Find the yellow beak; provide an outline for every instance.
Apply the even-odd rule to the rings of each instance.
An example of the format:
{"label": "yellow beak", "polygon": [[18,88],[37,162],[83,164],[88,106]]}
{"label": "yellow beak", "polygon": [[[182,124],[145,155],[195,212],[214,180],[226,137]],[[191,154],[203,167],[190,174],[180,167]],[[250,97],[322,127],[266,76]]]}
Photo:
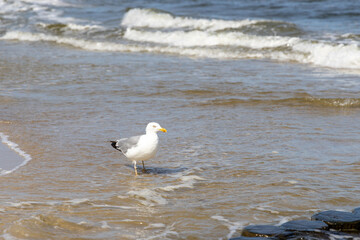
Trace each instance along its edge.
{"label": "yellow beak", "polygon": [[164,128],[161,128],[158,130],[166,133],[168,131]]}

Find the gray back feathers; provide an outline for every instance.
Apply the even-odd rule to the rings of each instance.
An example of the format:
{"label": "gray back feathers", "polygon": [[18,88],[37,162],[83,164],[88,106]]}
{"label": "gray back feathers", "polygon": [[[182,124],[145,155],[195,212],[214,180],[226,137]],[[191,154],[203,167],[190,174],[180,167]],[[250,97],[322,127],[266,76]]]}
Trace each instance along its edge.
{"label": "gray back feathers", "polygon": [[126,154],[129,149],[135,147],[138,143],[141,136],[132,136],[134,137],[120,139],[116,141],[112,141],[111,145],[116,149],[120,151],[125,154]]}

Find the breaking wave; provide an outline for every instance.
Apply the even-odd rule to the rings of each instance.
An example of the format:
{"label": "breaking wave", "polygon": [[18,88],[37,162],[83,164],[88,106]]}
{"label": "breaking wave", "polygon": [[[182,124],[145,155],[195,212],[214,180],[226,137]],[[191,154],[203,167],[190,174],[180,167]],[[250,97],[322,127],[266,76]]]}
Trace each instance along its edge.
{"label": "breaking wave", "polygon": [[[148,9],[131,9],[125,15],[122,22],[122,26],[127,27],[123,38],[136,42],[145,42],[180,48],[184,50],[191,49],[207,49],[211,52],[215,49],[219,50],[223,52],[222,58],[244,58],[267,59],[282,61],[289,61],[334,68],[341,68],[360,69],[360,50],[358,45],[354,43],[348,44],[327,41],[313,40],[309,40],[298,37],[262,35],[256,35],[256,32],[244,33],[242,27],[255,26],[261,23],[263,28],[267,23],[273,27],[274,21],[266,20],[243,20],[235,21],[215,19],[197,19],[186,17],[177,17],[168,13],[160,12]],[[209,58],[213,56],[210,52]],[[282,31],[278,29],[279,34]]]}
{"label": "breaking wave", "polygon": [[129,27],[158,28],[170,28],[174,29],[179,28],[185,28],[194,29],[215,31],[230,28],[238,28],[259,22],[260,21],[254,20],[248,20],[232,21],[217,19],[197,19],[189,17],[177,17],[165,12],[151,9],[141,9],[135,8],[128,11],[123,18],[121,25]]}
{"label": "breaking wave", "polygon": [[[107,29],[103,26],[99,25],[71,23],[37,24],[43,27],[43,33],[19,31],[7,31],[0,39],[5,40],[30,41],[40,41],[66,45],[90,51],[135,52],[145,52],[157,54],[167,54],[198,58],[235,59],[267,59],[284,62],[294,62],[332,68],[347,69],[360,69],[360,50],[358,42],[354,40],[351,34],[341,36],[341,41],[333,40],[308,39],[301,34],[293,35],[293,31],[300,32],[293,23],[281,23],[268,20],[238,20],[206,19],[177,16],[156,10],[135,8],[127,11],[123,17],[120,28],[116,29]],[[72,31],[82,31],[83,35],[73,33],[61,34],[64,29]],[[99,38],[90,37],[95,31],[98,36],[105,35],[111,37]],[[275,35],[264,34],[266,28],[271,28],[271,32],[275,32]],[[343,40],[347,36],[351,40],[347,43]]]}

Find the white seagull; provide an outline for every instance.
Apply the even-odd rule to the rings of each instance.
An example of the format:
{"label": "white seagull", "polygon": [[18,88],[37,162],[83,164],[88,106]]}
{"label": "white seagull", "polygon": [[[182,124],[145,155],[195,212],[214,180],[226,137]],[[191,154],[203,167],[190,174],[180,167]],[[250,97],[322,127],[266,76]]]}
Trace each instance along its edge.
{"label": "white seagull", "polygon": [[123,153],[127,158],[133,162],[135,173],[137,176],[137,171],[136,162],[141,160],[143,165],[143,171],[145,171],[144,161],[145,161],[155,156],[158,148],[158,142],[159,140],[157,134],[158,131],[167,132],[166,128],[162,128],[159,124],[154,122],[149,122],[146,128],[146,134],[137,136],[133,136],[129,138],[123,138],[115,141],[111,141],[111,146]]}

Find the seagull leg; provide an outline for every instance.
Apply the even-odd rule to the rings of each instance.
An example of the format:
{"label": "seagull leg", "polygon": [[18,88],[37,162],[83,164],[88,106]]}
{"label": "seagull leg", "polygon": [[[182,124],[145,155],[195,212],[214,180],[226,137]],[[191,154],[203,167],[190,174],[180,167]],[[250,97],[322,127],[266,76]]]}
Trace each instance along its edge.
{"label": "seagull leg", "polygon": [[145,164],[144,166],[144,161],[142,161],[143,168],[142,171],[144,173],[146,173]]}
{"label": "seagull leg", "polygon": [[135,171],[135,175],[139,175],[137,173],[136,161],[133,161],[134,171]]}

